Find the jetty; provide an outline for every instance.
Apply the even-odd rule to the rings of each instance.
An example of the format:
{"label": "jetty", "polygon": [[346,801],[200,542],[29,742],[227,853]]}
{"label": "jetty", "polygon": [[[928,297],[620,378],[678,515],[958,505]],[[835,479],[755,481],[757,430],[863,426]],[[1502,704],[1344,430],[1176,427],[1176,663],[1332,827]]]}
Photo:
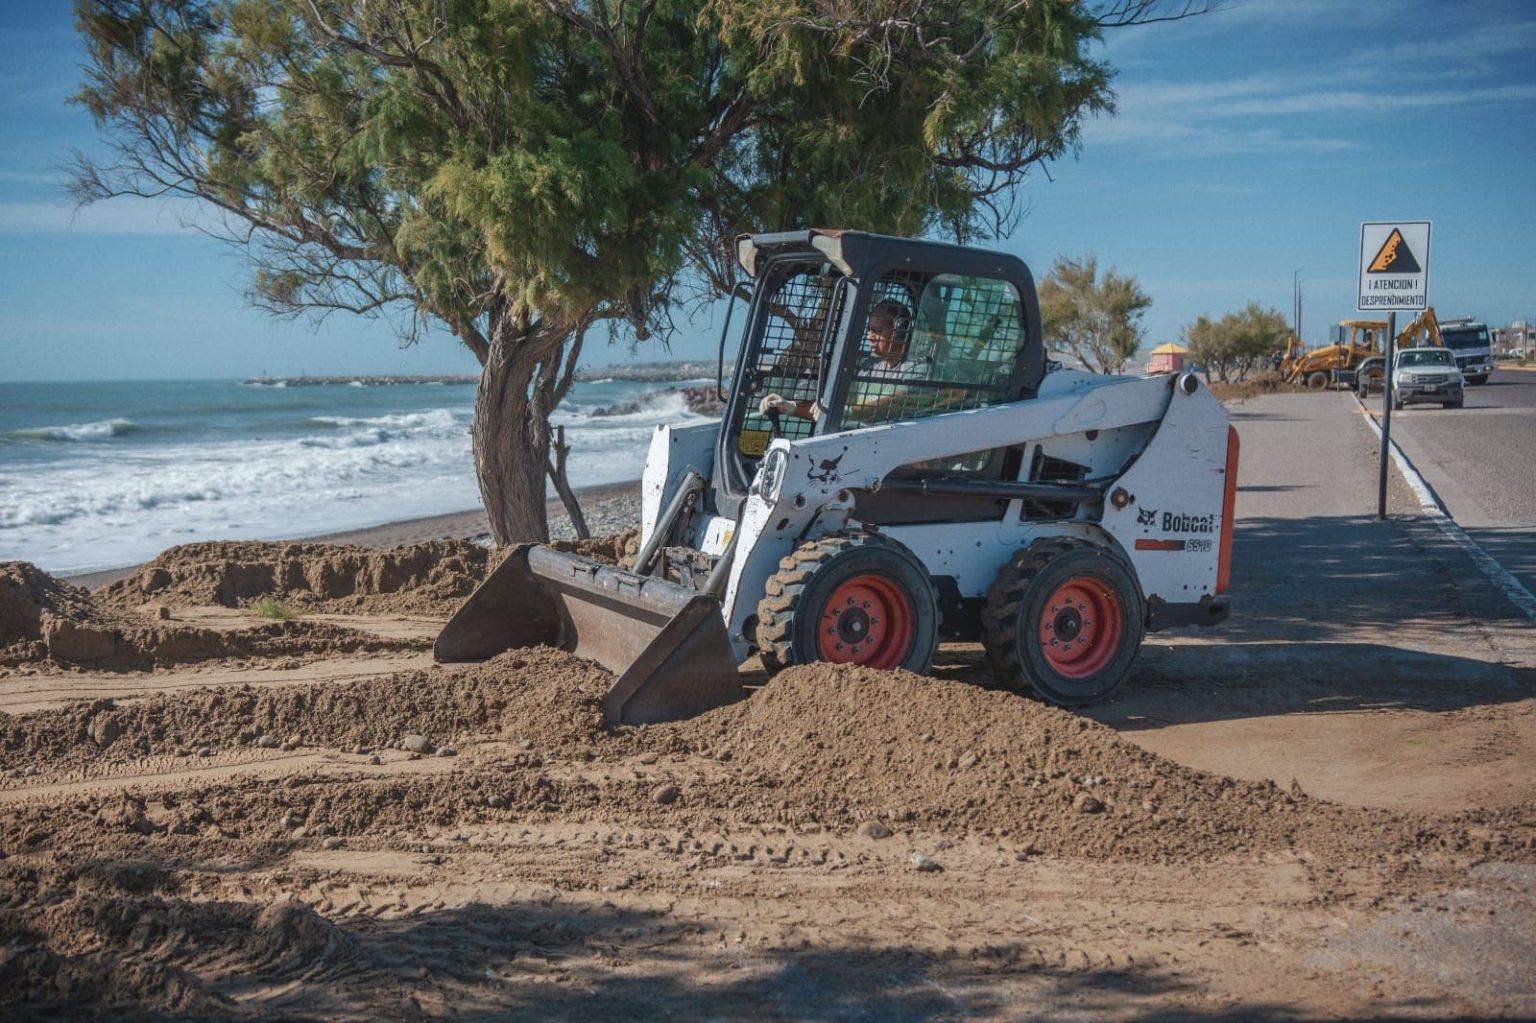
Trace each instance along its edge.
{"label": "jetty", "polygon": [[275,377],[265,376],[248,378],[242,381],[245,386],[276,387],[280,388],[314,386],[357,386],[372,387],[434,384],[455,385],[476,384],[480,378],[476,375],[365,375],[319,376],[300,375],[295,377]]}

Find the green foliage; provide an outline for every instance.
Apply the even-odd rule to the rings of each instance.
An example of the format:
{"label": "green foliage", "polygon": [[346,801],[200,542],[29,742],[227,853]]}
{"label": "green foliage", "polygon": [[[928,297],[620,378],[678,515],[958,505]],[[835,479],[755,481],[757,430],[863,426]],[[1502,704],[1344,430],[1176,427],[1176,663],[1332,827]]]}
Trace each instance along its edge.
{"label": "green foliage", "polygon": [[303,612],[300,608],[285,603],[273,596],[265,596],[248,601],[246,605],[246,610],[258,617],[284,621],[295,619],[301,616]]}
{"label": "green foliage", "polygon": [[1079,259],[1058,255],[1048,276],[1038,288],[1046,344],[1060,351],[1070,352],[1091,369],[1107,374],[1119,372],[1137,350],[1146,334],[1140,320],[1152,303],[1133,276],[1121,276],[1111,267],[1100,278],[1096,254],[1089,254]]}
{"label": "green foliage", "polygon": [[1249,303],[1242,312],[1225,314],[1220,320],[1213,321],[1203,314],[1182,330],[1190,361],[1204,366],[1207,381],[1238,382],[1257,370],[1269,367],[1275,354],[1284,350],[1290,330],[1282,314],[1276,310],[1262,308],[1256,303]]}
{"label": "green foliage", "polygon": [[1084,115],[1110,110],[1109,68],[1087,54],[1099,30],[1089,8],[1062,0],[1025,4],[972,0],[885,0],[859,5],[759,0],[668,0],[616,6],[509,0],[76,0],[78,27],[88,47],[87,83],[78,98],[125,159],[112,167],[81,166],[79,196],[175,192],[199,197],[258,229],[253,297],[280,312],[401,309],[440,318],[463,333],[500,305],[519,318],[620,318],[640,328],[659,325],[680,275],[718,287],[731,279],[728,242],[737,232],[819,224],[910,234],[974,235],[1002,223],[1009,191],[1029,166],[1072,150]]}
{"label": "green foliage", "polygon": [[[497,541],[543,538],[543,501],[517,496],[543,490],[551,412],[567,389],[583,337],[595,321],[629,329],[638,340],[669,330],[675,307],[731,292],[740,284],[733,241],[739,233],[822,225],[967,240],[1010,224],[1014,189],[1033,165],[1074,151],[1084,117],[1112,110],[1109,66],[1089,56],[1102,28],[1162,19],[1161,0],[652,0],[598,4],[565,0],[73,0],[87,55],[80,103],[117,156],[106,164],[79,157],[73,190],[82,203],[124,194],[192,197],[216,209],[253,264],[251,300],[281,315],[391,314],[407,342],[428,322],[445,323],[483,365],[473,436],[480,487]],[[1174,18],[1191,10],[1185,0],[1168,0]]]}

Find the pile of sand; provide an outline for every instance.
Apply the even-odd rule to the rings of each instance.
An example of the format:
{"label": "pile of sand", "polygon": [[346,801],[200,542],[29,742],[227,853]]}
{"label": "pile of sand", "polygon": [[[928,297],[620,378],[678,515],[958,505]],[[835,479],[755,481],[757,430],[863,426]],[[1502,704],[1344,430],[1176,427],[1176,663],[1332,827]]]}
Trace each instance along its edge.
{"label": "pile of sand", "polygon": [[60,582],[28,562],[0,562],[0,665],[23,663],[51,657],[67,661],[93,661],[111,658],[125,652],[124,633],[140,623],[135,617],[101,604],[85,589]]}
{"label": "pile of sand", "polygon": [[241,629],[212,629],[164,622],[146,609],[126,609],[84,589],[60,582],[29,563],[13,562],[0,565],[0,666],[81,665],[107,670],[140,670],[212,660],[312,658],[347,654],[426,649],[427,640],[382,636],[336,625],[295,620],[268,622]]}
{"label": "pile of sand", "polygon": [[1271,370],[1253,374],[1243,381],[1234,383],[1215,382],[1208,385],[1212,394],[1221,401],[1239,400],[1264,395],[1285,392],[1295,392],[1307,390],[1303,385],[1287,382],[1279,372]]}
{"label": "pile of sand", "polygon": [[547,546],[558,551],[574,554],[610,565],[630,565],[639,548],[640,529],[635,528],[608,536],[579,540],[554,540]]}
{"label": "pile of sand", "polygon": [[479,736],[526,741],[543,750],[587,751],[605,740],[600,701],[612,678],[595,665],[560,651],[538,648],[507,653],[481,665],[399,673],[353,682],[273,688],[227,687],[157,695],[123,705],[103,700],[18,716],[0,715],[0,752],[9,764],[46,762],[54,768],[103,759],[125,759],[204,748],[219,750],[255,744],[262,737],[333,749],[398,747],[406,734],[424,735],[434,747],[458,743]]}
{"label": "pile of sand", "polygon": [[96,595],[114,606],[129,608],[154,603],[176,606],[217,605],[234,608],[256,598],[270,597],[308,607],[326,610],[450,614],[485,576],[489,551],[468,541],[439,540],[386,550],[316,543],[258,542],[203,542],[169,548],[132,575],[102,588]]}
{"label": "pile of sand", "polygon": [[[746,702],[674,725],[610,729],[602,724],[599,700],[612,678],[592,664],[554,650],[512,652],[472,668],[409,672],[371,681],[285,690],[225,690],[159,697],[120,707],[103,702],[0,720],[0,747],[9,766],[45,757],[53,765],[205,746],[221,749],[270,736],[330,748],[391,747],[413,732],[435,746],[488,740],[505,744],[449,775],[345,779],[310,785],[252,780],[185,791],[182,796],[219,835],[282,838],[297,820],[355,840],[389,841],[429,826],[526,819],[624,821],[634,826],[717,828],[723,822],[846,830],[858,827],[990,836],[1042,854],[1133,862],[1180,862],[1288,850],[1342,863],[1386,857],[1411,862],[1468,848],[1475,840],[1501,859],[1536,860],[1536,820],[1517,812],[1435,818],[1341,807],[1276,788],[1197,772],[1145,752],[1108,728],[1017,696],[903,673],[819,665],[787,670]],[[124,816],[111,797],[92,797],[42,823],[20,813],[0,829],[0,848],[15,847],[33,826],[87,848],[103,833],[140,832],[143,814]],[[653,766],[637,771],[616,765],[637,757]],[[672,798],[656,798],[661,784],[675,788]]]}

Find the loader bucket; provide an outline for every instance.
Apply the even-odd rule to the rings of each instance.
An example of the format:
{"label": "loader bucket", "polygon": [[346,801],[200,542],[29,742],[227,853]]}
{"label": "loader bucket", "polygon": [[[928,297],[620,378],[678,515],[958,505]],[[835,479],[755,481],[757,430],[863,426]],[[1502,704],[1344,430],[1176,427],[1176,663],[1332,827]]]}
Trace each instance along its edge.
{"label": "loader bucket", "polygon": [[659,578],[647,577],[540,546],[516,547],[460,608],[438,636],[433,653],[438,662],[479,661],[508,649],[547,644],[601,663],[619,677],[603,699],[604,715],[610,723],[642,724],[685,719],[745,697],[718,600]]}

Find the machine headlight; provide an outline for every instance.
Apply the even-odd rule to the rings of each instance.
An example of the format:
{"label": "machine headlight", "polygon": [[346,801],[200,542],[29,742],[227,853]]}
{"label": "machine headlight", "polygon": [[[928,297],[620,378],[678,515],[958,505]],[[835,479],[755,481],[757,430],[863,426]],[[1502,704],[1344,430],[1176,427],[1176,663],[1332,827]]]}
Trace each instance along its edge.
{"label": "machine headlight", "polygon": [[770,504],[776,503],[784,480],[788,461],[788,455],[783,448],[773,448],[768,451],[762,462],[757,476],[756,489],[757,494]]}

